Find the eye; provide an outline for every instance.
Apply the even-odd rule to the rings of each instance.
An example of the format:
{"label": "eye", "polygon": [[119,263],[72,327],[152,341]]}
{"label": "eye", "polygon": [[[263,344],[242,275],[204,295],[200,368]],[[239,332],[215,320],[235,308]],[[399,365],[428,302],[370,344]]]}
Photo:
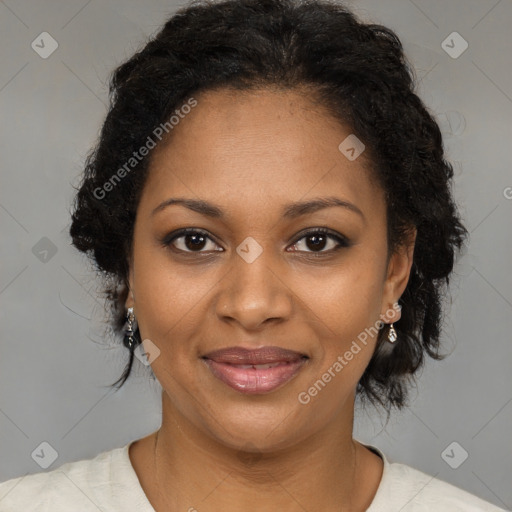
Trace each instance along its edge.
{"label": "eye", "polygon": [[[207,241],[209,241],[216,245],[208,234],[201,230],[194,228],[186,228],[178,231],[167,236],[162,240],[162,243],[165,247],[173,245],[178,251],[191,253],[198,252],[204,252],[200,250],[203,249],[208,245]],[[217,248],[212,250],[218,250]]]}
{"label": "eye", "polygon": [[[291,252],[310,252],[316,255],[315,253],[325,254],[333,252],[343,247],[348,247],[351,243],[343,236],[324,228],[319,228],[317,229],[308,231],[301,236],[292,246],[298,246],[302,240],[305,240],[304,246],[314,249],[309,251],[295,250]],[[322,250],[329,245],[329,239],[331,242],[331,247],[327,250]]]}

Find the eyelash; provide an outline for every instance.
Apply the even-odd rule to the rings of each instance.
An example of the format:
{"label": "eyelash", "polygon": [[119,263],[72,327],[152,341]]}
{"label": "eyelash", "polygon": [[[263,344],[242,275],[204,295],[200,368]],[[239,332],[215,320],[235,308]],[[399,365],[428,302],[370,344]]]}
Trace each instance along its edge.
{"label": "eyelash", "polygon": [[[338,244],[338,246],[327,251],[293,251],[291,252],[305,253],[314,257],[322,257],[325,255],[329,255],[340,249],[349,247],[351,244],[349,240],[343,236],[324,228],[316,228],[302,234],[292,245],[295,245],[304,238],[307,238],[314,235],[322,235],[335,240]],[[174,241],[187,235],[197,234],[201,235],[215,243],[216,243],[208,234],[207,232],[197,228],[184,228],[165,236],[160,242],[164,248],[170,248],[171,250],[185,254],[202,254],[204,251],[197,251],[183,250],[171,247]],[[217,250],[213,252],[223,252]]]}

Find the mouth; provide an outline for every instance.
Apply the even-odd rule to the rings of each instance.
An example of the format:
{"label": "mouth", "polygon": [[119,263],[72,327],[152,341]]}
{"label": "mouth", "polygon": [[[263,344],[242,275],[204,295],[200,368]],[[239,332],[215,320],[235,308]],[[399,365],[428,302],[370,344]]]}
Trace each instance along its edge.
{"label": "mouth", "polygon": [[282,387],[298,374],[304,365],[310,359],[307,355],[277,347],[265,347],[254,350],[250,350],[240,347],[232,347],[205,354],[202,359],[215,377],[236,391],[246,394],[265,394]]}

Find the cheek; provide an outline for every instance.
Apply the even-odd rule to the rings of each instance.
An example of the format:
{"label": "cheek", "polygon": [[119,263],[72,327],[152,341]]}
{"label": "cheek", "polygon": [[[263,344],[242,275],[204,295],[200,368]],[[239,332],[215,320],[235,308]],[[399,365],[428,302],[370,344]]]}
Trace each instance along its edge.
{"label": "cheek", "polygon": [[133,282],[136,307],[141,335],[152,340],[156,345],[165,344],[193,326],[197,324],[196,318],[203,302],[207,300],[208,292],[211,288],[207,278],[202,279],[199,270],[180,265],[173,264],[164,249],[146,247],[134,251],[134,278]]}
{"label": "cheek", "polygon": [[351,258],[346,260],[338,267],[334,266],[322,273],[312,273],[311,279],[303,279],[297,280],[297,289],[315,314],[330,328],[333,334],[355,334],[369,323],[376,321],[379,317],[383,290],[382,271],[381,267],[363,255],[354,254]]}
{"label": "cheek", "polygon": [[[361,254],[354,254],[338,267],[321,276],[315,275],[315,286],[302,290],[301,295],[307,298],[307,308],[314,312],[312,319],[316,317],[315,330],[320,347],[316,354],[318,358],[319,365],[316,371],[319,377],[329,370],[331,374],[324,377],[331,380],[335,383],[328,386],[332,389],[336,387],[338,394],[344,389],[352,388],[362,375],[372,356],[379,330],[377,322],[380,317],[383,288],[383,265],[379,263],[380,259]],[[332,378],[333,373],[337,378]]]}
{"label": "cheek", "polygon": [[301,403],[313,408],[316,422],[327,421],[338,413],[353,393],[372,356],[379,331],[376,323],[380,313],[380,295],[383,289],[375,272],[371,272],[368,267],[355,265],[351,269],[331,276],[320,283],[315,292],[308,295],[308,306],[314,311],[317,318],[314,329],[318,340],[317,349],[314,354],[316,360],[313,370],[314,377],[300,391],[298,398]]}
{"label": "cheek", "polygon": [[[161,382],[166,382],[166,370],[172,368],[172,375],[180,374],[184,380],[191,361],[195,360],[198,352],[204,341],[208,311],[216,285],[226,273],[226,267],[216,271],[214,267],[206,263],[194,264],[193,260],[179,259],[173,256],[170,249],[161,246],[151,237],[149,228],[139,227],[134,236],[133,269],[133,283],[135,302],[135,309],[142,339],[148,339],[158,347],[160,354],[152,363],[153,370]],[[175,382],[171,378],[170,387]]]}

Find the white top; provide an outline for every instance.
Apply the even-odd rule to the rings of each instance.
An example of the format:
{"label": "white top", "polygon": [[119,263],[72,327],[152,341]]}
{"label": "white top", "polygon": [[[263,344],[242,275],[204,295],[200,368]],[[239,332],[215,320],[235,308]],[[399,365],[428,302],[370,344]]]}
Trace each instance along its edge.
{"label": "white top", "polygon": [[[66,463],[53,470],[26,475],[8,480],[0,484],[0,512],[117,512],[155,512],[143,490],[129,458],[128,450],[133,441],[122,447],[100,453],[95,458]],[[391,463],[380,450],[370,445],[365,445],[384,460],[383,475],[376,494],[367,512],[478,512],[483,511],[496,512],[504,510],[446,482],[437,479],[411,467],[400,463]]]}

